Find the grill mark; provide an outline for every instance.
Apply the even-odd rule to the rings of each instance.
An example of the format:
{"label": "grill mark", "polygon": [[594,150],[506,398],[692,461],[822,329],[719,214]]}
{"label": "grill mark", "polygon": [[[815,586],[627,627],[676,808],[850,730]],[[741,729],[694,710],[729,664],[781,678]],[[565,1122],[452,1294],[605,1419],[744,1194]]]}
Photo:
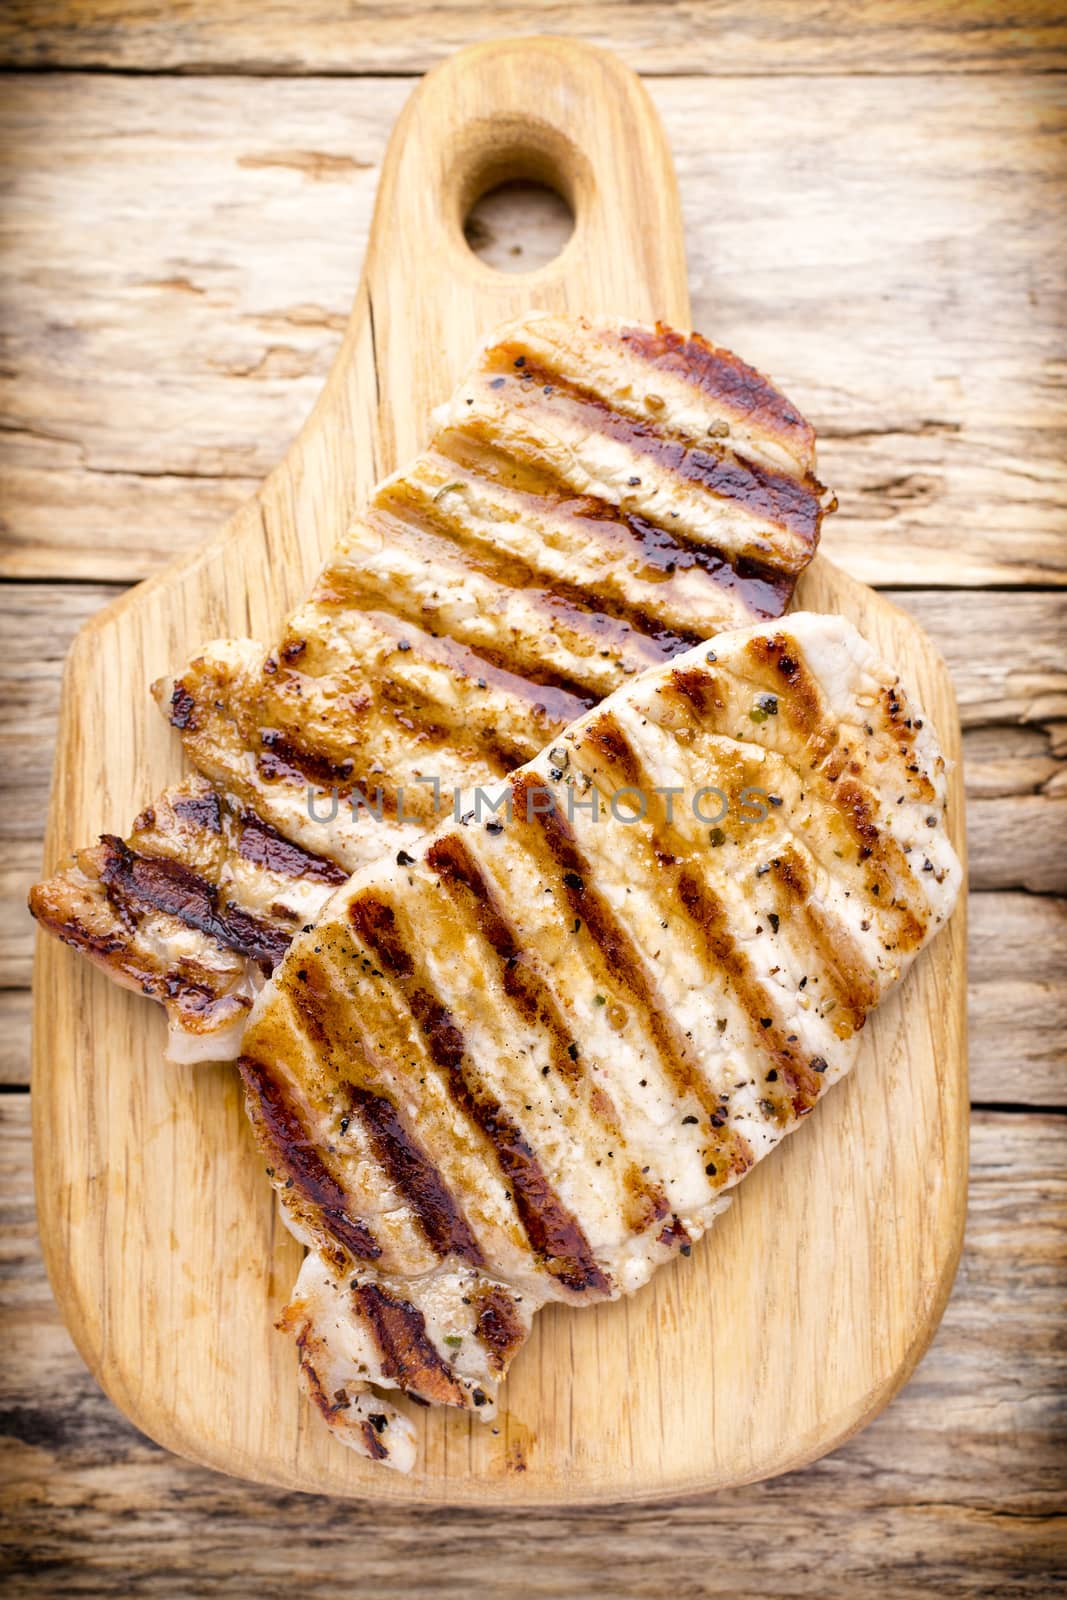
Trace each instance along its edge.
{"label": "grill mark", "polygon": [[156,910],[176,918],[186,926],[209,936],[218,944],[252,960],[274,967],[283,957],[290,943],[290,934],[229,903],[222,911],[218,910],[218,889],[179,861],[138,853],[113,834],[100,836],[106,855],[99,875],[110,896],[129,907]]}
{"label": "grill mark", "polygon": [[[813,1108],[819,1095],[820,1077],[803,1061],[788,1042],[775,1003],[766,987],[754,976],[749,961],[732,936],[725,908],[716,895],[684,867],[677,876],[677,900],[700,936],[709,965],[723,973],[749,1026],[754,1045],[767,1057],[772,1068],[778,1071],[778,1079],[765,1087],[762,1098],[770,1104],[776,1121],[781,1125],[794,1117],[803,1117]],[[761,1018],[771,1018],[770,1027],[763,1028]]]}
{"label": "grill mark", "polygon": [[260,731],[261,742],[265,749],[258,759],[259,770],[267,779],[295,776],[301,779],[310,779],[320,784],[347,783],[352,777],[355,764],[351,757],[337,763],[323,752],[316,751],[293,740],[278,729],[268,729]]}
{"label": "grill mark", "polygon": [[478,540],[461,517],[448,515],[427,493],[421,493],[416,482],[398,482],[390,487],[390,499],[404,525],[413,535],[416,549],[426,533],[462,554],[463,563],[505,589],[524,592],[528,598],[581,627],[583,619],[607,619],[621,624],[656,645],[665,659],[699,642],[705,635],[690,629],[676,629],[636,602],[601,593],[597,589],[547,573],[513,552],[492,551]]}
{"label": "grill mark", "polygon": [[526,1331],[516,1311],[511,1295],[502,1287],[494,1286],[481,1289],[476,1298],[476,1330],[478,1338],[488,1353],[491,1368],[499,1376],[503,1375],[515,1353],[525,1340]]}
{"label": "grill mark", "polygon": [[778,632],[771,636],[758,635],[747,642],[745,652],[757,667],[771,673],[776,680],[781,678],[790,691],[785,701],[785,709],[791,724],[811,748],[813,766],[825,760],[839,741],[838,726],[824,714],[822,693],[816,680],[806,667],[799,644],[784,633]]}
{"label": "grill mark", "polygon": [[[485,876],[459,836],[452,833],[432,843],[425,860],[450,893],[454,905],[472,921],[497,958],[501,986],[524,1021],[541,1026],[547,1039],[551,1064],[581,1107],[582,1111],[599,1124],[621,1150],[625,1142],[614,1105],[605,1091],[594,1085],[583,1105],[580,1090],[589,1081],[579,1055],[573,1056],[577,1043],[567,1026],[553,990],[530,961],[517,934],[502,911]],[[621,1181],[628,1196],[627,1219],[634,1232],[640,1232],[661,1203],[665,1205],[659,1186],[647,1181],[633,1161],[620,1162]]]}
{"label": "grill mark", "polygon": [[250,1115],[265,1153],[286,1172],[331,1237],[358,1260],[377,1260],[383,1251],[368,1226],[347,1213],[347,1195],[335,1176],[327,1169],[311,1135],[297,1109],[267,1065],[253,1057],[241,1055],[237,1064],[246,1088]]}
{"label": "grill mark", "polygon": [[603,966],[614,988],[626,990],[632,1003],[643,1013],[646,1027],[659,1052],[662,1066],[680,1095],[691,1094],[709,1111],[719,1104],[652,989],[635,946],[605,900],[587,882],[591,870],[559,808],[541,812],[527,796],[542,787],[527,774],[519,774],[513,783],[514,814],[536,829],[555,868],[564,896],[575,918],[598,949]]}
{"label": "grill mark", "polygon": [[396,980],[423,1037],[432,1060],[443,1074],[452,1099],[491,1144],[501,1173],[512,1189],[514,1206],[531,1246],[554,1277],[576,1292],[610,1290],[610,1281],[599,1266],[577,1220],[554,1192],[528,1140],[505,1109],[478,1079],[469,1062],[464,1036],[441,998],[414,980],[414,961],[400,937],[393,908],[365,894],[349,906],[349,916],[362,942],[374,952],[381,967]]}
{"label": "grill mark", "polygon": [[[718,898],[678,861],[654,828],[648,845],[636,836],[633,844],[648,855],[648,883],[669,885],[674,880],[673,896],[700,935],[702,953],[713,969],[724,973],[746,1015],[756,1048],[773,1054],[779,1082],[790,1091],[793,1114],[803,1116],[810,1106],[797,1110],[798,1099],[813,1088],[818,1094],[818,1078],[798,1061],[788,1043],[769,992],[754,976],[747,958],[732,937],[724,908]],[[752,1152],[746,1140],[726,1124],[719,1130],[712,1122],[709,1148],[716,1171],[708,1174],[718,1188],[731,1177],[740,1177],[752,1163]],[[626,781],[652,794],[642,763],[615,719],[607,714],[597,721],[610,723],[608,745],[619,770],[626,775]],[[714,688],[713,676],[700,672],[692,675],[700,681],[691,693],[701,710]],[[763,1098],[771,1102],[779,1122],[784,1121],[781,1091],[769,1087]],[[810,891],[810,882],[801,887],[795,875],[794,893],[804,896]],[[658,809],[666,818],[666,809],[661,796],[655,798]],[[714,1116],[722,1112],[717,1100],[711,1107]],[[761,1019],[771,1016],[771,1027],[764,1028]],[[672,681],[684,675],[675,670]]]}
{"label": "grill mark", "polygon": [[164,1005],[172,1002],[181,1013],[183,1029],[190,1032],[210,1031],[212,1013],[252,1009],[248,996],[224,994],[217,985],[151,964],[148,954],[136,950],[124,936],[95,933],[76,916],[58,911],[49,900],[46,891],[64,883],[61,877],[33,887],[28,898],[29,910],[36,920],[64,943],[106,970],[117,981]]}
{"label": "grill mark", "polygon": [[348,873],[330,858],[310,851],[282,836],[277,829],[248,808],[241,812],[238,851],[240,857],[273,872],[292,878],[309,878],[315,881],[338,886],[347,880]]}
{"label": "grill mark", "polygon": [[[176,816],[197,829],[218,834],[222,833],[222,814],[220,796],[213,790],[205,794],[183,798],[173,801],[173,811]],[[148,826],[152,826],[153,817]]]}
{"label": "grill mark", "polygon": [[354,763],[350,758],[338,764],[322,753],[306,750],[297,742],[287,738],[277,730],[263,730],[261,740],[267,747],[257,758],[258,775],[267,783],[280,782],[337,794],[338,801],[348,803],[358,794],[365,796],[371,810],[393,820],[398,814],[397,790],[384,783],[385,774],[354,776]]}
{"label": "grill mark", "polygon": [[604,712],[584,729],[581,739],[584,745],[591,746],[608,765],[622,780],[622,785],[635,788],[639,787],[642,774],[642,765],[626,739],[622,730],[613,714]]}
{"label": "grill mark", "polygon": [[351,1084],[349,1092],[353,1106],[357,1108],[376,1156],[392,1182],[410,1204],[425,1238],[437,1255],[443,1259],[453,1254],[476,1266],[483,1264],[483,1256],[472,1231],[440,1172],[406,1127],[395,1105],[387,1097]]}
{"label": "grill mark", "polygon": [[785,437],[802,449],[809,460],[814,447],[814,430],[790,402],[762,373],[694,332],[687,337],[658,321],[654,330],[632,325],[622,330],[620,340],[651,366],[675,374],[744,417],[761,422],[769,433]]}
{"label": "grill mark", "polygon": [[367,1455],[374,1460],[385,1460],[388,1456],[388,1451],[371,1422],[365,1418],[361,1424],[361,1435]]}
{"label": "grill mark", "polygon": [[528,1023],[540,1023],[547,1035],[553,1068],[572,1086],[585,1076],[581,1067],[568,1053],[574,1041],[561,1016],[554,995],[531,965],[513,928],[504,917],[486,879],[462,840],[453,833],[436,840],[427,851],[426,861],[449,891],[453,902],[472,921],[496,957],[502,988],[521,1017]]}
{"label": "grill mark", "polygon": [[590,431],[598,431],[670,471],[683,481],[751,514],[755,526],[765,522],[796,537],[804,548],[800,556],[777,550],[778,562],[784,570],[797,571],[806,563],[818,540],[823,512],[820,497],[824,489],[812,476],[794,477],[762,466],[734,451],[710,444],[697,446],[666,435],[648,423],[640,422],[614,410],[596,392],[559,375],[552,367],[540,367],[528,362],[524,371],[530,375],[526,383],[513,375],[506,381],[535,393],[546,388],[566,396],[577,409],[590,415]]}
{"label": "grill mark", "polygon": [[[927,927],[925,904],[914,884],[914,875],[896,839],[877,826],[868,789],[850,777],[841,778],[849,757],[849,748],[841,743],[838,725],[823,714],[821,690],[803,662],[798,644],[780,632],[769,638],[756,636],[743,647],[760,669],[771,669],[788,684],[789,693],[779,697],[779,712],[812,750],[811,770],[816,774],[820,796],[828,811],[838,817],[858,847],[860,863],[868,862],[871,878],[864,890],[886,915],[897,914],[899,945],[908,950],[921,946]],[[715,731],[730,737],[717,714],[728,707],[714,676],[698,668],[672,670],[664,689],[682,699],[699,719],[709,719]],[[803,783],[813,779],[804,777],[786,752],[779,752],[783,761]],[[906,886],[903,901],[895,890],[896,883]],[[865,986],[857,980],[857,991]]]}
{"label": "grill mark", "polygon": [[[635,630],[629,623],[616,621],[606,610],[585,610],[552,590],[519,588],[507,588],[506,594],[520,594],[533,613],[528,622],[534,640],[519,639],[513,626],[494,623],[496,637],[502,641],[499,647],[477,639],[470,647],[492,662],[507,662],[532,684],[545,685],[588,698],[591,686],[572,672],[563,673],[549,664],[539,652],[542,632],[554,624],[569,628],[603,673],[602,658],[594,652],[605,649],[648,657],[647,664],[654,665],[699,640],[699,636],[658,639]],[[409,617],[403,608],[409,597],[400,585],[384,594],[372,574],[361,573],[356,585],[363,593],[352,597],[361,607]],[[417,605],[420,616],[436,630],[452,633],[460,625],[441,614],[454,596],[447,592],[444,600],[424,600]],[[479,616],[495,615],[503,603],[503,594],[490,600]],[[571,652],[581,665],[582,655],[577,648]],[[411,544],[418,545],[418,536],[409,536]]]}
{"label": "grill mark", "polygon": [[845,924],[822,911],[812,900],[812,881],[805,862],[791,846],[770,860],[771,878],[777,891],[775,905],[783,917],[799,916],[807,939],[815,953],[832,994],[847,1018],[850,1032],[862,1028],[868,1010],[878,1003],[878,986],[871,976],[864,954]]}
{"label": "grill mark", "polygon": [[[743,1175],[754,1162],[751,1148],[741,1134],[727,1124],[717,1125],[722,1112],[722,1104],[712,1093],[710,1086],[701,1074],[696,1091],[701,1104],[713,1120],[709,1124],[708,1156],[713,1157],[712,1170],[706,1173],[716,1189]],[[602,752],[608,753],[615,772],[623,776],[626,781],[650,797],[653,792],[640,757],[630,744],[616,719],[610,714],[604,714],[593,727],[607,723],[606,738],[602,737],[598,745]],[[647,857],[647,883],[669,885],[678,875],[678,860],[654,828],[647,843],[638,835],[633,836],[633,845]],[[650,804],[650,814],[654,805],[666,820],[666,807],[662,797],[658,795]],[[680,878],[675,887],[675,894],[681,899]],[[658,1218],[665,1213],[665,1209],[656,1213]],[[683,899],[683,910],[690,912]]]}
{"label": "grill mark", "polygon": [[711,711],[721,711],[725,704],[718,682],[714,675],[699,668],[676,668],[669,676],[668,687],[679,697],[685,701],[697,718],[702,719]]}
{"label": "grill mark", "polygon": [[[465,699],[460,712],[460,724],[468,733],[476,720],[484,744],[491,743],[496,729],[485,721],[487,716],[521,721],[523,735],[532,721],[540,726],[530,729],[530,755],[540,747],[541,724],[547,720],[554,730],[576,719],[596,698],[585,684],[575,693],[531,680],[448,635],[431,635],[399,615],[383,610],[361,611],[360,618],[396,643],[398,634],[412,647],[408,658],[415,666],[426,665],[452,679],[443,695],[423,694],[423,699],[431,701],[443,717],[449,714],[455,719],[457,694]],[[491,689],[504,696],[508,704],[484,703],[470,692],[473,683],[479,697],[483,689]],[[399,692],[404,688],[401,677],[392,678]]]}
{"label": "grill mark", "polygon": [[[897,942],[906,949],[918,948],[924,938],[927,924],[926,909],[914,880],[914,876],[901,848],[890,833],[878,829],[873,819],[871,804],[863,787],[847,778],[834,786],[831,792],[831,802],[860,846],[860,862],[866,862],[872,877],[865,890],[887,914],[897,913]],[[904,887],[908,897],[902,900],[896,891],[897,881]]]}
{"label": "grill mark", "polygon": [[[285,984],[285,992],[321,1063],[333,1073],[344,1108],[359,1117],[380,1166],[411,1207],[416,1223],[430,1247],[442,1259],[454,1253],[476,1266],[482,1264],[483,1256],[469,1225],[436,1165],[408,1130],[393,1101],[369,1085],[376,1077],[373,1065],[351,1022],[343,1016],[339,1027],[335,997],[340,996],[333,977],[313,953],[303,952],[300,974]],[[363,1081],[357,1082],[351,1074],[356,1067]],[[348,1001],[341,1000],[342,1014]]]}
{"label": "grill mark", "polygon": [[[795,576],[777,570],[773,563],[732,554],[721,547],[623,508],[615,502],[578,489],[552,462],[539,462],[536,468],[525,466],[493,446],[491,426],[474,416],[435,440],[435,451],[463,468],[475,480],[496,483],[523,497],[536,515],[558,515],[578,523],[590,538],[600,540],[608,525],[621,532],[643,564],[669,577],[676,571],[699,570],[713,588],[730,593],[740,601],[753,620],[776,617],[782,614],[794,588]],[[659,582],[638,575],[638,582]],[[704,628],[699,637],[706,637],[709,630]]]}
{"label": "grill mark", "polygon": [[424,1314],[410,1302],[388,1294],[380,1285],[369,1282],[355,1282],[352,1287],[354,1303],[372,1331],[380,1352],[382,1373],[406,1391],[411,1391],[432,1403],[465,1407],[468,1403],[468,1392],[457,1382],[427,1335]]}
{"label": "grill mark", "polygon": [[[468,675],[479,676],[479,664],[486,664],[501,674],[501,685],[524,700],[533,699],[535,713],[538,703],[562,726],[595,704],[599,697],[588,684],[570,674],[560,672],[542,657],[520,657],[513,646],[497,649],[482,642],[472,646],[450,634],[432,636],[435,647],[448,644],[468,655],[471,664]],[[361,570],[353,565],[332,568],[328,576],[329,589],[316,594],[315,600],[325,606],[359,610],[369,617],[383,616],[403,624],[413,652],[427,635],[398,604],[402,596],[368,588]],[[432,653],[424,651],[428,659],[433,660]]]}

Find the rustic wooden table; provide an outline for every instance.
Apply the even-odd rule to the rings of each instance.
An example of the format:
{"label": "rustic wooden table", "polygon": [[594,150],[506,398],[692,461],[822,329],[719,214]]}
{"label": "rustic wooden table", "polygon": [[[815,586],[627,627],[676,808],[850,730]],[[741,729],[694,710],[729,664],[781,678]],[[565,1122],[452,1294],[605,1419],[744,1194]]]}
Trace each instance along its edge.
{"label": "rustic wooden table", "polygon": [[[4,1220],[0,1468],[10,1595],[161,1595],[469,1595],[1049,1596],[1067,1577],[1064,1495],[1065,1120],[1067,719],[1063,296],[1067,33],[1052,2],[801,6],[782,0],[552,6],[265,4],[195,0],[171,9],[145,0],[25,0],[0,14],[3,215],[2,684],[0,1016],[0,1189]],[[31,929],[21,904],[39,863],[61,663],[72,633],[98,606],[224,521],[281,453],[313,402],[347,318],[386,136],[416,74],[463,42],[539,26],[609,44],[646,75],[675,150],[685,210],[696,325],[774,373],[819,427],[824,474],[842,500],[824,540],[829,553],[921,618],[953,668],[965,729],[971,860],[972,1189],[964,1262],[940,1334],[907,1389],[863,1435],[805,1472],[714,1497],[637,1508],[491,1513],[386,1510],[265,1491],[188,1466],[139,1437],[88,1378],[53,1308],[33,1227],[27,1072]],[[492,260],[515,269],[551,246],[556,219],[521,196],[483,210],[473,240]]]}

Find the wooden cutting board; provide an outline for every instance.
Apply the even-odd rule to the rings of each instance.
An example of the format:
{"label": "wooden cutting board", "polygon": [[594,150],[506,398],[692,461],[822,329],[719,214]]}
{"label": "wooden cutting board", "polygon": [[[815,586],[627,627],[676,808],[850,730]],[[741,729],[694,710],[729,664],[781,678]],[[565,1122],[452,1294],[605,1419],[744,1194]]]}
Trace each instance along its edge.
{"label": "wooden cutting board", "polygon": [[[704,1243],[630,1300],[589,1311],[546,1310],[509,1376],[495,1428],[463,1415],[418,1411],[419,1462],[408,1478],[373,1467],[333,1441],[298,1393],[292,1346],[272,1325],[297,1274],[301,1251],[281,1227],[245,1122],[235,1071],[165,1065],[163,1016],[152,1005],[120,991],[64,947],[42,938],[36,966],[33,1096],[37,1197],[44,1249],[56,1297],[84,1359],[113,1399],[147,1435],[198,1462],[265,1482],[337,1494],[470,1503],[625,1500],[736,1484],[796,1467],[826,1452],[875,1415],[910,1372],[936,1327],[954,1275],[962,1235],[967,1153],[963,905],[947,930],[865,1032],[861,1062],[801,1131],[746,1180],[732,1209]],[[362,281],[345,339],[318,406],[284,461],[214,541],[102,612],[76,639],[66,671],[45,864],[131,817],[182,769],[177,740],[150,703],[146,685],[214,635],[272,635],[375,480],[415,452],[479,338],[498,321],[534,307],[690,324],[676,180],[659,122],[638,80],[610,55],[566,42],[533,39],[474,47],[432,72],[412,95],[388,146]],[[539,177],[561,190],[576,213],[575,233],[554,263],[527,275],[501,275],[478,261],[465,244],[461,223],[477,194],[512,176]],[[943,664],[913,622],[820,557],[800,585],[802,605],[847,613],[917,689],[953,761],[961,754],[955,701]],[[962,774],[952,776],[951,829],[963,850]],[[707,335],[729,344],[730,328],[709,326]]]}

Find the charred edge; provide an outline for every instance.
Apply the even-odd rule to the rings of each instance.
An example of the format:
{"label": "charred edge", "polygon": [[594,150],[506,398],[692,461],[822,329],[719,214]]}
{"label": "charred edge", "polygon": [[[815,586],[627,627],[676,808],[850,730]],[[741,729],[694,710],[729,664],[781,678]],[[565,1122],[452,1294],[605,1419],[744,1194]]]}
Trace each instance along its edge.
{"label": "charred edge", "polygon": [[494,448],[490,428],[474,417],[437,442],[436,448],[463,467],[473,479],[494,482],[549,504],[550,508],[588,528],[590,539],[597,540],[598,530],[611,526],[626,534],[643,565],[667,576],[696,568],[716,588],[735,595],[756,619],[781,616],[791,595],[796,575],[778,570],[771,562],[733,555],[716,545],[690,536],[678,528],[666,526],[649,517],[631,512],[615,502],[581,491],[548,462],[540,462],[536,470],[527,468],[528,482],[514,483],[516,459]]}
{"label": "charred edge", "polygon": [[609,620],[656,646],[664,660],[692,646],[705,636],[699,632],[671,628],[648,609],[555,576],[548,575],[516,555],[494,553],[470,538],[462,519],[448,516],[442,509],[408,490],[405,495],[399,483],[392,492],[418,513],[420,526],[462,550],[467,564],[503,588],[543,596],[545,606],[578,626],[602,627]]}
{"label": "charred edge", "polygon": [[[242,995],[228,995],[204,981],[197,980],[186,974],[149,966],[145,955],[138,952],[125,935],[95,931],[85,926],[79,918],[59,909],[50,897],[58,889],[62,903],[66,886],[61,877],[33,886],[28,897],[29,910],[40,925],[64,943],[107,971],[111,978],[166,1006],[174,1006],[182,1016],[182,1025],[203,1032],[213,1013],[221,1012],[231,1021],[235,1011],[251,1009],[251,1000]],[[122,910],[112,905],[111,911],[121,920]]]}
{"label": "charred edge", "polygon": [[684,1225],[676,1215],[672,1215],[670,1221],[660,1232],[657,1242],[663,1246],[670,1248],[676,1248],[688,1252],[692,1244],[692,1239]]}
{"label": "charred edge", "polygon": [[287,1172],[328,1233],[355,1258],[366,1261],[377,1260],[383,1252],[367,1225],[347,1214],[347,1197],[340,1183],[327,1169],[297,1110],[267,1065],[245,1054],[237,1061],[247,1091],[253,1119],[259,1130],[263,1144],[277,1165]]}
{"label": "charred edge", "polygon": [[737,414],[762,423],[769,431],[787,435],[810,456],[814,443],[814,430],[787,398],[761,373],[730,352],[713,345],[699,334],[691,333],[688,337],[658,322],[654,330],[631,325],[622,331],[621,339],[633,352],[654,366],[676,375],[689,384],[693,384]]}
{"label": "charred edge", "polygon": [[171,724],[180,731],[185,731],[195,726],[193,718],[196,707],[195,697],[179,678],[173,685],[168,715]]}
{"label": "charred edge", "polygon": [[327,857],[308,851],[286,839],[272,826],[252,811],[246,810],[241,813],[238,852],[240,857],[273,872],[292,878],[306,878],[332,885],[339,885],[347,881],[348,873],[335,862]]}
{"label": "charred edge", "polygon": [[677,1090],[682,1093],[692,1093],[711,1108],[710,1089],[687,1057],[683,1043],[676,1037],[664,1010],[653,993],[636,948],[604,900],[587,884],[590,868],[577,845],[569,826],[557,808],[542,813],[527,800],[528,789],[537,787],[525,775],[516,780],[513,791],[515,814],[538,828],[559,871],[563,892],[574,914],[597,947],[615,990],[627,990],[632,1002],[641,1009],[664,1066]]}
{"label": "charred edge", "polygon": [[[738,1006],[744,1011],[754,1043],[771,1061],[772,1069],[779,1073],[774,1085],[762,1097],[770,1104],[779,1125],[806,1114],[814,1107],[820,1091],[820,1078],[797,1055],[787,1041],[778,1017],[776,1003],[752,972],[749,961],[732,936],[724,907],[715,895],[684,869],[678,876],[678,900],[703,941],[708,960],[725,975]],[[764,1028],[762,1019],[770,1017],[770,1025]],[[741,1170],[752,1163],[750,1153]],[[741,1160],[748,1146],[736,1153]]]}
{"label": "charred edge", "polygon": [[[821,528],[823,486],[810,476],[800,478],[768,469],[722,446],[693,444],[661,434],[652,423],[638,422],[616,411],[596,392],[561,377],[552,370],[527,365],[531,389],[550,387],[596,414],[599,431],[657,463],[685,482],[744,509],[758,522],[763,520],[790,532],[803,542],[809,552],[815,549]],[[785,570],[794,570],[796,563],[781,559],[778,564]]]}
{"label": "charred edge", "polygon": [[444,1003],[434,994],[408,981],[414,972],[414,962],[400,940],[392,908],[364,896],[349,909],[353,924],[363,943],[373,950],[382,968],[404,983],[404,995],[434,1063],[443,1072],[453,1101],[482,1132],[492,1146],[502,1174],[511,1187],[517,1212],[532,1249],[543,1257],[547,1270],[573,1291],[609,1291],[610,1284],[595,1259],[580,1226],[552,1189],[528,1141],[504,1109],[475,1079],[467,1066],[465,1038]]}
{"label": "charred edge", "polygon": [[353,1286],[353,1296],[358,1309],[371,1328],[380,1352],[382,1373],[400,1387],[436,1404],[467,1406],[468,1393],[455,1379],[427,1335],[424,1314],[408,1301],[393,1297],[375,1283],[358,1283]]}
{"label": "charred edge", "polygon": [[452,834],[435,841],[426,854],[427,863],[461,906],[465,905],[482,935],[497,957],[502,988],[525,1021],[540,1023],[549,1037],[553,1065],[563,1078],[570,1082],[577,1082],[584,1074],[569,1052],[574,1038],[564,1024],[551,991],[531,968],[517,935],[502,913],[482,872],[460,838]]}
{"label": "charred edge", "polygon": [[388,1458],[388,1451],[371,1422],[365,1419],[361,1424],[361,1435],[366,1453],[371,1459],[380,1461]]}
{"label": "charred edge", "polygon": [[496,1374],[503,1375],[515,1353],[525,1340],[526,1331],[517,1313],[511,1296],[502,1287],[494,1286],[481,1291],[477,1299],[476,1329],[478,1337],[489,1354],[490,1364]]}
{"label": "charred edge", "polygon": [[[173,805],[174,814],[183,821],[198,829],[216,834],[222,833],[222,810],[220,798],[217,792],[213,791],[203,795],[186,797],[175,801]],[[147,826],[151,827],[152,823],[148,821]]]}
{"label": "charred edge", "polygon": [[101,835],[101,843],[106,853],[100,876],[111,897],[136,909],[160,911],[213,938],[218,944],[246,958],[274,966],[283,958],[291,939],[287,931],[279,929],[229,903],[222,911],[217,906],[218,889],[180,862],[171,859],[139,854],[114,835]]}
{"label": "charred edge", "polygon": [[376,1156],[392,1182],[411,1206],[421,1230],[432,1249],[442,1259],[454,1253],[475,1266],[482,1265],[482,1253],[469,1226],[437,1168],[408,1132],[395,1106],[387,1098],[362,1087],[350,1086],[349,1095],[366,1129]]}

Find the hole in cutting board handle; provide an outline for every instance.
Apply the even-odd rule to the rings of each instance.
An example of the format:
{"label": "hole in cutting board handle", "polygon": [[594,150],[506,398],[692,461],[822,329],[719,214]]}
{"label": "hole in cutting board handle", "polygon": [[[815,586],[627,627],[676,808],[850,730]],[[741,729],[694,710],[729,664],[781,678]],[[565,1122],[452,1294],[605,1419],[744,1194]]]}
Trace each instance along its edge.
{"label": "hole in cutting board handle", "polygon": [[457,203],[457,219],[467,246],[485,265],[503,273],[529,273],[556,261],[581,223],[593,196],[592,170],[579,148],[557,127],[529,116],[499,116],[469,124],[457,144],[450,187]]}
{"label": "hole in cutting board handle", "polygon": [[464,235],[469,248],[488,266],[505,273],[526,273],[547,265],[556,259],[573,233],[574,215],[566,199],[553,187],[527,179],[515,179],[493,187],[474,203],[464,222]]}

